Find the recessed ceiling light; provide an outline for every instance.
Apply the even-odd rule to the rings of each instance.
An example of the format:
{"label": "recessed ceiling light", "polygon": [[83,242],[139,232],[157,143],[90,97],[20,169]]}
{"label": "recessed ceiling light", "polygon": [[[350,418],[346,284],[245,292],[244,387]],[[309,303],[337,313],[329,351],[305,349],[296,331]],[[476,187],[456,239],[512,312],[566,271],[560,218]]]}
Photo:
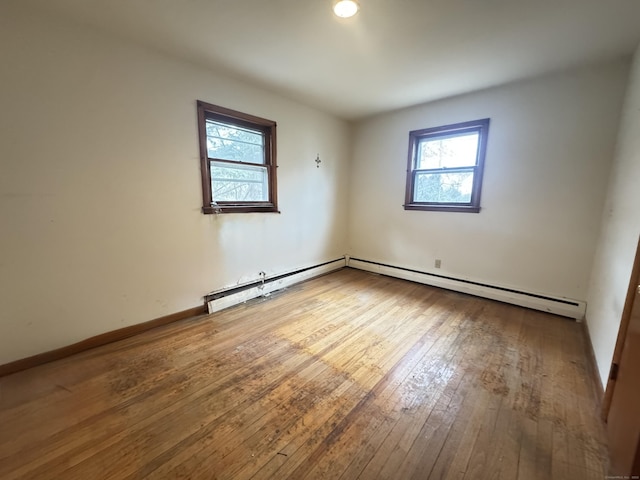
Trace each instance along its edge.
{"label": "recessed ceiling light", "polygon": [[354,16],[358,12],[359,8],[357,1],[353,0],[339,0],[334,3],[333,10],[336,16],[343,18],[348,18]]}

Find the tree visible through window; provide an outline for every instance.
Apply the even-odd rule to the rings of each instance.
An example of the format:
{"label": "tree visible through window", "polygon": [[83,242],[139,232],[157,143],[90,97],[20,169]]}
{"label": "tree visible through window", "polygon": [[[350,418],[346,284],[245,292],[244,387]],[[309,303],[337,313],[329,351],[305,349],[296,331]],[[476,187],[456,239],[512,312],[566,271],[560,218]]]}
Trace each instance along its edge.
{"label": "tree visible through window", "polygon": [[277,211],[276,197],[275,122],[199,101],[198,108],[203,196],[203,213],[254,212],[272,212]]}
{"label": "tree visible through window", "polygon": [[489,118],[476,121],[414,131],[410,132],[405,209],[420,210],[437,210],[479,212],[483,168],[489,123]]}

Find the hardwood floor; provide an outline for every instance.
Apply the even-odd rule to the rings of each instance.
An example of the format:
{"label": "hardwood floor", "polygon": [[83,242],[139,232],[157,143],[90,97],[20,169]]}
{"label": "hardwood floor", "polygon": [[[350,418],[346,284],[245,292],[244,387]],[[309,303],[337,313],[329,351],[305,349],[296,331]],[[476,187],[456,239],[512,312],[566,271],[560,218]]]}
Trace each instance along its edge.
{"label": "hardwood floor", "polygon": [[0,479],[71,479],[400,479],[603,479],[606,471],[606,446],[580,325],[568,319],[347,268],[296,286],[284,292],[211,315],[158,328],[135,337],[0,379]]}

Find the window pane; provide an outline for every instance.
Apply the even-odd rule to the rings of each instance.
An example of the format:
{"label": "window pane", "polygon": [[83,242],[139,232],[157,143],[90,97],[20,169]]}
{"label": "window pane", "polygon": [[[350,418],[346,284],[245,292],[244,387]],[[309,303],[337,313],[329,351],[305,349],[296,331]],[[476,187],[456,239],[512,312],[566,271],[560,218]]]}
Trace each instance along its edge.
{"label": "window pane", "polygon": [[418,145],[418,153],[416,169],[452,168],[457,167],[476,166],[477,156],[479,132],[472,132],[454,136],[429,138],[420,141]]}
{"label": "window pane", "polygon": [[474,172],[441,173],[429,173],[417,172],[415,177],[414,194],[413,202],[466,203],[470,203],[473,183]]}
{"label": "window pane", "polygon": [[214,121],[207,119],[206,123],[207,145],[208,157],[213,158],[258,164],[264,164],[264,136],[262,132],[243,128]]}
{"label": "window pane", "polygon": [[212,195],[214,201],[219,202],[243,202],[268,201],[269,197],[268,190],[268,177],[267,168],[262,166],[231,164],[211,161],[211,173]]}

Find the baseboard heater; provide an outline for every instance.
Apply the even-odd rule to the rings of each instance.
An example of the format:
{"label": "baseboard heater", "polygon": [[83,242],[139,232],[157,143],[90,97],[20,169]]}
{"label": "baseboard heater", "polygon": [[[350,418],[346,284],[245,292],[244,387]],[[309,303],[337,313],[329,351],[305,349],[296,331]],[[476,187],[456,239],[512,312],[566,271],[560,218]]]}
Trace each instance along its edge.
{"label": "baseboard heater", "polygon": [[447,289],[504,302],[571,318],[581,321],[584,317],[586,309],[586,302],[571,299],[556,297],[518,290],[444,275],[431,273],[347,256],[347,266],[353,268],[381,274]]}
{"label": "baseboard heater", "polygon": [[337,259],[273,276],[268,276],[240,285],[215,291],[205,296],[205,301],[207,305],[208,313],[216,312],[234,305],[242,303],[254,298],[267,295],[273,292],[320,275],[346,267],[346,257],[342,257]]}

